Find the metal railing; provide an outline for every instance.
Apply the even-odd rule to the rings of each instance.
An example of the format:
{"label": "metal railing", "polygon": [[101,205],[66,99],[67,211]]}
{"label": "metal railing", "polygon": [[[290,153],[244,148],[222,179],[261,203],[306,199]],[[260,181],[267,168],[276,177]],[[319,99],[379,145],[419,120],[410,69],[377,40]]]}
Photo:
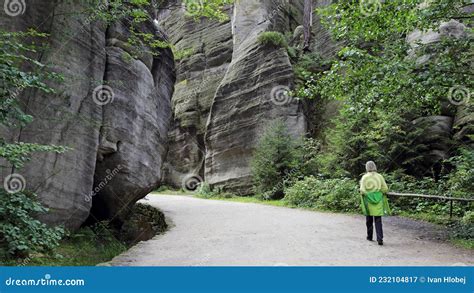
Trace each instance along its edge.
{"label": "metal railing", "polygon": [[420,194],[406,193],[391,192],[387,193],[388,196],[407,197],[423,198],[448,201],[450,202],[450,218],[452,218],[453,214],[453,202],[456,201],[469,203],[470,202],[474,202],[474,198],[462,198],[445,196],[429,195]]}

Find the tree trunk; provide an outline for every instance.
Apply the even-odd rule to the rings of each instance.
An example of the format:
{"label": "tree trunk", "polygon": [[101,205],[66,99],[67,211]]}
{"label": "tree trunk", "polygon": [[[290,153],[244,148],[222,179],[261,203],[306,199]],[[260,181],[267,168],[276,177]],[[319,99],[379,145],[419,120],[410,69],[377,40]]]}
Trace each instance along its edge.
{"label": "tree trunk", "polygon": [[304,45],[303,49],[306,51],[310,50],[311,38],[312,16],[313,10],[313,5],[312,0],[305,0],[304,7],[304,19],[303,23],[304,29]]}

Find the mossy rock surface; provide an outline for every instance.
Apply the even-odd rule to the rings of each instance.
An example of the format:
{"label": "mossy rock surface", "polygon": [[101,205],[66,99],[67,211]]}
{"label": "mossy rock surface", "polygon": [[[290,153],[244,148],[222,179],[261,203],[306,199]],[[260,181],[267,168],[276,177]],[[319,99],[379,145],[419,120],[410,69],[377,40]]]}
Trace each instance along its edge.
{"label": "mossy rock surface", "polygon": [[165,215],[159,210],[151,206],[144,204],[138,203],[134,205],[128,218],[121,228],[120,234],[120,238],[128,244],[131,245],[135,244],[141,241],[145,241],[150,239],[166,230],[168,226],[165,219]]}

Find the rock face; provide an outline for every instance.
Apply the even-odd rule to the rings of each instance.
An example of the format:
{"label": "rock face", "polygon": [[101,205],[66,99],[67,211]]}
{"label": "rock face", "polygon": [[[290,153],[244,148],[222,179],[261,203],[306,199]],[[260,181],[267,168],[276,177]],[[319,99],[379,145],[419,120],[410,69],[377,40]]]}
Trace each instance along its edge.
{"label": "rock face", "polygon": [[[108,27],[90,19],[87,15],[71,16],[70,11],[86,11],[85,4],[75,4],[71,1],[29,1],[26,6],[25,14],[14,17],[0,14],[0,24],[3,30],[18,31],[33,27],[50,35],[46,40],[50,48],[35,57],[43,63],[51,64],[54,70],[64,76],[65,82],[53,86],[58,90],[55,95],[32,91],[23,92],[20,96],[25,112],[35,117],[35,121],[24,128],[7,133],[3,130],[2,135],[12,141],[19,141],[68,146],[72,149],[64,154],[35,154],[32,161],[20,170],[14,170],[4,162],[0,162],[2,180],[12,172],[21,174],[26,180],[27,189],[36,191],[42,203],[50,209],[50,213],[41,217],[46,222],[52,224],[62,224],[69,228],[78,228],[86,219],[93,208],[92,218],[120,219],[129,206],[158,185],[161,175],[160,168],[166,147],[168,126],[171,113],[170,101],[174,82],[174,63],[171,49],[162,49],[157,57],[150,56],[132,57],[120,44],[126,39],[128,32],[124,25],[118,24]],[[150,22],[145,30],[155,32]]]}
{"label": "rock face", "polygon": [[[198,175],[201,179],[204,175],[204,165],[205,155],[204,136],[206,132],[206,126],[216,90],[225,74],[232,59],[233,48],[231,22],[227,21],[222,22],[205,19],[197,20],[187,15],[184,8],[175,10],[165,10],[158,16],[165,30],[170,36],[170,40],[175,46],[177,50],[186,54],[176,63],[177,81],[172,102],[174,116],[171,129],[169,133],[169,150],[164,171],[164,177],[167,184],[180,187],[188,175]],[[232,6],[227,9],[228,16],[232,15]]]}
{"label": "rock face", "polygon": [[295,100],[285,95],[286,91],[293,83],[293,69],[285,48],[281,48],[270,45],[264,46],[257,40],[260,34],[267,31],[291,32],[297,24],[298,13],[288,13],[302,8],[301,1],[283,1],[253,0],[251,1],[237,1],[229,12],[233,11],[231,21],[222,23],[204,20],[200,23],[191,25],[182,12],[162,15],[160,18],[178,48],[197,48],[196,54],[182,60],[178,66],[178,83],[173,97],[174,119],[173,129],[170,133],[170,150],[168,154],[165,181],[171,185],[180,186],[185,185],[187,178],[199,178],[214,186],[240,194],[251,194],[250,161],[260,134],[269,122],[275,119],[285,120],[291,133],[295,136],[302,136],[307,128],[301,105]]}
{"label": "rock face", "polygon": [[[472,124],[474,120],[473,107],[469,100],[469,89],[460,86],[457,88],[452,88],[451,97],[446,96],[446,101],[443,106],[443,111],[446,116],[425,117],[418,120],[432,121],[433,125],[430,130],[434,131],[434,133],[426,133],[426,137],[421,138],[431,146],[431,152],[427,158],[427,162],[433,163],[449,157],[449,151],[453,147],[446,142],[452,137],[458,142],[467,145],[472,144],[472,140],[468,136],[473,134],[474,130]],[[473,36],[468,36],[468,29],[464,24],[456,20],[451,20],[441,24],[437,30],[431,30],[424,32],[417,30],[407,36],[407,41],[411,44],[412,50],[417,50],[418,43],[429,44],[439,42],[445,37],[458,39],[462,39]],[[418,64],[422,65],[430,59],[430,55],[425,55],[420,57],[416,60]],[[451,108],[455,108],[454,112]]]}
{"label": "rock face", "polygon": [[264,32],[278,28],[282,32],[289,30],[285,12],[288,3],[284,1],[250,1],[237,1],[234,7],[233,26],[234,50],[232,61],[227,72],[216,93],[211,110],[206,136],[206,146],[205,179],[210,185],[241,194],[250,194],[252,190],[250,163],[253,151],[261,134],[268,123],[272,120],[280,118],[287,122],[289,132],[296,136],[304,135],[306,128],[306,124],[301,105],[290,97],[285,95],[284,91],[285,87],[291,87],[294,79],[292,66],[285,48],[279,48],[272,45],[262,45],[258,40],[259,35]]}

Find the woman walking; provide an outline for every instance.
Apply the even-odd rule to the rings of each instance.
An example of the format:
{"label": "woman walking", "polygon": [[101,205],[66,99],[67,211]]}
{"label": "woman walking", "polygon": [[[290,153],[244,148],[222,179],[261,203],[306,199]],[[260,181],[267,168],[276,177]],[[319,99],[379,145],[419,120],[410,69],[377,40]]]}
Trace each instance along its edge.
{"label": "woman walking", "polygon": [[373,241],[373,226],[375,221],[376,236],[378,244],[383,246],[383,237],[382,216],[389,215],[390,211],[386,194],[388,192],[388,188],[383,176],[378,173],[376,165],[373,161],[368,161],[366,164],[366,169],[367,173],[363,176],[360,182],[361,202],[362,211],[366,216],[367,236],[367,240]]}

